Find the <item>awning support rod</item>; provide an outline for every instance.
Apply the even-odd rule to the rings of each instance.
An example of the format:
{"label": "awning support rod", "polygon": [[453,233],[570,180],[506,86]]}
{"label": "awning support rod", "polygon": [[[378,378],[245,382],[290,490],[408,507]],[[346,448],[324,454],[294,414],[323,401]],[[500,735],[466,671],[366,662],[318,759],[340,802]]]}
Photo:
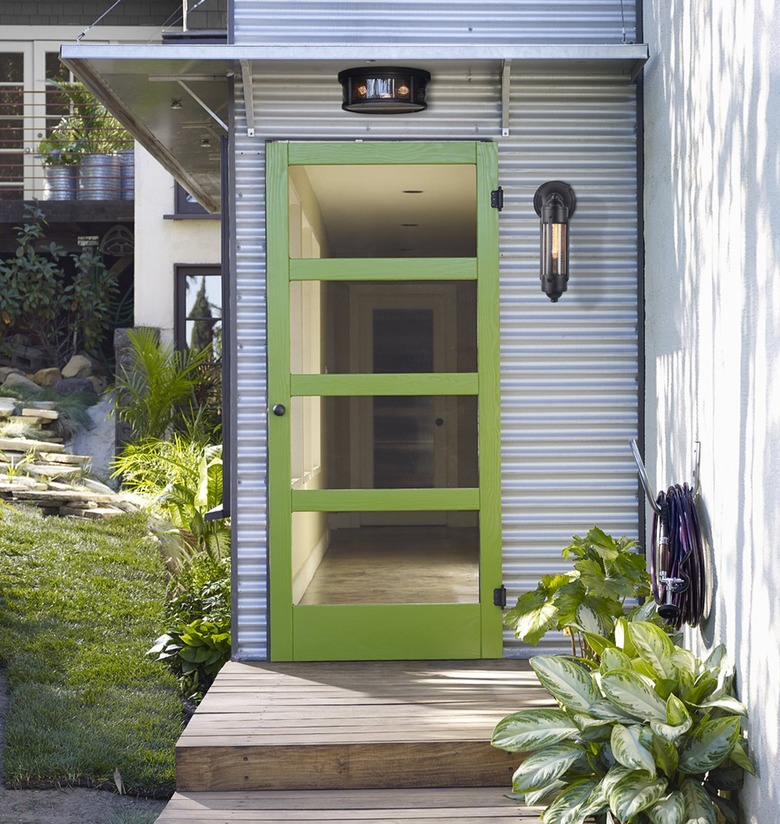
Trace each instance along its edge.
{"label": "awning support rod", "polygon": [[228,132],[228,127],[208,105],[184,82],[180,79],[177,79],[177,83],[200,105],[225,132]]}

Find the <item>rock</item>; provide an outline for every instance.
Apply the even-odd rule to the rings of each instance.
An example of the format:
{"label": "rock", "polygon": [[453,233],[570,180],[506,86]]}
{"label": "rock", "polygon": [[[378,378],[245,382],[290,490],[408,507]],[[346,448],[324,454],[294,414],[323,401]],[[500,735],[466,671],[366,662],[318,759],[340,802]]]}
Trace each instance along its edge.
{"label": "rock", "polygon": [[62,369],[62,378],[86,378],[92,375],[93,369],[91,360],[85,356],[81,355],[74,355]]}
{"label": "rock", "polygon": [[11,361],[24,369],[34,372],[46,366],[51,363],[51,359],[40,349],[36,347],[23,344],[15,346],[11,357]]}
{"label": "rock", "polygon": [[6,380],[9,375],[14,374],[21,374],[21,370],[14,367],[4,366],[0,366],[0,383],[2,383]]}
{"label": "rock", "polygon": [[106,390],[108,386],[107,380],[104,378],[96,375],[92,375],[87,378],[90,382],[94,391],[98,395],[102,395]]}
{"label": "rock", "polygon": [[[115,432],[116,422],[114,394],[103,396],[98,402],[89,408],[88,413],[92,426],[80,428],[74,435],[68,446],[73,453],[92,456],[92,472],[104,481],[108,480],[112,473],[112,466],[115,456]],[[117,481],[109,481],[109,483],[117,484]]]}
{"label": "rock", "polygon": [[52,388],[56,391],[62,394],[71,394],[75,392],[87,392],[92,394],[96,394],[92,385],[89,379],[85,377],[76,377],[66,378],[64,377],[55,383]]}
{"label": "rock", "polygon": [[2,389],[8,390],[13,389],[22,389],[36,393],[42,391],[42,388],[36,383],[20,373],[16,372],[8,375],[2,385]]}
{"label": "rock", "polygon": [[16,404],[16,399],[12,398],[0,397],[0,417],[6,418],[15,414]]}
{"label": "rock", "polygon": [[52,452],[57,453],[64,452],[65,449],[64,445],[44,441],[32,440],[20,438],[0,438],[0,451],[7,452],[19,452],[23,454],[30,452]]}
{"label": "rock", "polygon": [[20,413],[21,417],[35,419],[38,423],[56,421],[60,416],[58,411],[41,408],[27,407],[23,407]]}
{"label": "rock", "polygon": [[50,387],[63,377],[61,371],[56,366],[37,370],[33,377],[34,382],[43,387]]}

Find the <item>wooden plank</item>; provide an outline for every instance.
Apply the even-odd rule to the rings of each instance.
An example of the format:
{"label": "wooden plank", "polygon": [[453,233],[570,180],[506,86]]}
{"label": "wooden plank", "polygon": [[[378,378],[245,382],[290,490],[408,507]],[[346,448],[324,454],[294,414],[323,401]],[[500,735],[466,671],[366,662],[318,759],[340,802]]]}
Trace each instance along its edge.
{"label": "wooden plank", "polygon": [[191,793],[176,792],[159,819],[157,824],[179,824],[183,822],[222,822],[255,821],[270,824],[286,821],[370,822],[376,824],[425,822],[429,824],[446,821],[455,824],[515,824],[519,821],[539,821],[540,808],[527,808],[508,798],[504,787],[464,788],[392,790],[330,791]]}
{"label": "wooden plank", "polygon": [[223,791],[283,789],[356,789],[510,785],[512,775],[521,760],[518,756],[495,749],[485,742],[441,742],[359,744],[257,747],[216,746],[200,747],[176,746],[177,786],[178,790]]}

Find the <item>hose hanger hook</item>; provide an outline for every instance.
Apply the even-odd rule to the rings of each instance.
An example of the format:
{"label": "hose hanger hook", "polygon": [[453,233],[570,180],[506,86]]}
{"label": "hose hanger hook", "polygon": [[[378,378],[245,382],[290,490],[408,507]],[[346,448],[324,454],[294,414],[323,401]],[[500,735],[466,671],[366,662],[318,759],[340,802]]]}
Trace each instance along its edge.
{"label": "hose hanger hook", "polygon": [[634,458],[637,468],[641,484],[645,493],[647,500],[651,507],[657,514],[661,513],[660,505],[657,503],[649,481],[644,462],[635,439],[632,439],[630,443]]}
{"label": "hose hanger hook", "polygon": [[[636,439],[631,439],[630,443],[633,455],[637,468],[641,484],[648,502],[651,507],[656,514],[661,514],[661,509],[657,501],[647,474],[646,468],[637,444]],[[697,497],[700,486],[700,453],[701,443],[697,440],[694,445],[692,478],[690,487],[693,497]]]}

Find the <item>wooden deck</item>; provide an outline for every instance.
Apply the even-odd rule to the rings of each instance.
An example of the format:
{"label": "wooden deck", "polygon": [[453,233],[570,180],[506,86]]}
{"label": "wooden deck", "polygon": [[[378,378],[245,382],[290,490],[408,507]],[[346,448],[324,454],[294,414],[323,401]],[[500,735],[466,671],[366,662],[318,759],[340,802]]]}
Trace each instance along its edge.
{"label": "wooden deck", "polygon": [[549,695],[541,688],[526,661],[467,661],[463,662],[396,662],[253,664],[229,663],[221,672],[177,745],[177,793],[158,821],[162,824],[188,821],[361,821],[416,821],[445,818],[453,823],[478,819],[478,824],[516,820],[524,809],[505,797],[520,757],[491,748],[489,741],[496,722],[515,709],[550,705]]}

